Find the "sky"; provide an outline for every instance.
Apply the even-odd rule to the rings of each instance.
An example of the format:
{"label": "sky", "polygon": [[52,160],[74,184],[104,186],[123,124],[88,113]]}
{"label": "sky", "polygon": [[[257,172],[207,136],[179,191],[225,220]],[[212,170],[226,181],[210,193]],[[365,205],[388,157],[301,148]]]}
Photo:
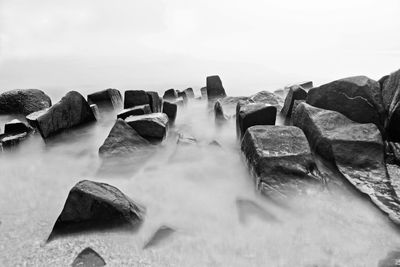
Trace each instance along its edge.
{"label": "sky", "polygon": [[278,0],[248,0],[244,1],[228,0],[88,0],[84,1],[78,0],[0,0],[0,91],[16,88],[39,88],[49,90],[91,90],[108,88],[157,90],[161,91],[169,88],[182,89],[189,87],[198,88],[205,85],[206,76],[219,74],[229,95],[245,95],[262,90],[274,90],[295,82],[311,80],[317,85],[353,75],[365,75],[377,79],[400,68],[400,0]]}

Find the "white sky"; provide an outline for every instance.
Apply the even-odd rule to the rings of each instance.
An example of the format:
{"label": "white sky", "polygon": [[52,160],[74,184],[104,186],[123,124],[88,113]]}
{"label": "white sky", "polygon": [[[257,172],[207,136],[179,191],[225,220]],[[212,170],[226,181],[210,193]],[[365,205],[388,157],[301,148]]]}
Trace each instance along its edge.
{"label": "white sky", "polygon": [[318,84],[347,76],[364,74],[376,79],[385,74],[400,68],[400,0],[248,0],[244,1],[228,0],[85,0],[0,0],[0,90],[25,87],[74,89],[85,88],[101,89],[107,87],[162,90],[172,87],[178,89],[189,86],[198,87],[203,86],[207,75],[219,73],[228,92],[233,95],[246,94],[263,89],[273,90],[286,84],[303,80],[313,80]]}

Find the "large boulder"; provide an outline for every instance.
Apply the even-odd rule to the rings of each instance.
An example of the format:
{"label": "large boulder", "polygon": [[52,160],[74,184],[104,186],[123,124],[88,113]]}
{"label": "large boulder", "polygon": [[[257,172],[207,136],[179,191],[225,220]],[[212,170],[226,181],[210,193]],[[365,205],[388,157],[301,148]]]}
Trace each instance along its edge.
{"label": "large boulder", "polygon": [[279,96],[274,94],[274,93],[267,91],[261,91],[253,95],[248,98],[248,102],[257,103],[262,103],[271,105],[276,107],[278,111],[279,112],[280,112],[282,108],[283,100]]}
{"label": "large boulder", "polygon": [[126,226],[131,226],[136,227],[144,220],[145,208],[136,203],[115,187],[104,183],[95,182],[87,180],[84,180],[77,183],[70,191],[62,211],[57,220],[49,237],[49,241],[53,238],[59,235],[87,230],[95,230]]}
{"label": "large boulder", "polygon": [[[47,112],[49,108],[48,108],[41,110],[31,113],[25,117],[29,125],[37,129],[39,127],[37,121],[38,118]],[[92,111],[94,110],[91,107]]]}
{"label": "large boulder", "polygon": [[382,91],[383,103],[385,107],[388,116],[386,121],[385,125],[387,136],[390,140],[400,141],[400,70],[392,73],[382,81],[381,80],[382,86]]}
{"label": "large boulder", "polygon": [[125,119],[126,118],[133,115],[140,115],[149,114],[151,113],[151,109],[149,105],[147,104],[145,105],[143,105],[137,106],[123,110],[117,114],[117,118]]}
{"label": "large boulder", "polygon": [[95,104],[100,108],[107,108],[118,109],[122,107],[122,96],[119,90],[110,88],[104,90],[93,93],[88,95],[87,98],[89,105],[94,104]]}
{"label": "large boulder", "polygon": [[295,85],[295,86],[290,87],[287,95],[286,96],[284,105],[281,111],[281,114],[287,118],[290,118],[291,116],[294,105],[295,100],[305,100],[307,97],[307,92],[300,86]]}
{"label": "large boulder", "polygon": [[303,190],[302,186],[310,182],[315,182],[316,178],[313,174],[315,169],[315,165],[311,151],[307,140],[303,132],[299,128],[292,126],[255,126],[248,128],[241,143],[241,148],[248,162],[251,171],[255,178],[256,186],[262,193],[273,196],[285,195],[290,191]]}
{"label": "large boulder", "polygon": [[162,112],[166,114],[167,114],[169,121],[170,125],[171,123],[172,125],[175,120],[177,115],[177,105],[178,104],[167,101],[164,101],[163,104]]}
{"label": "large boulder", "polygon": [[390,182],[385,165],[384,154],[384,146],[380,132],[376,125],[372,123],[362,124],[354,122],[342,114],[338,112],[317,108],[302,102],[293,113],[293,123],[302,129],[307,137],[311,146],[319,156],[336,166],[339,173],[357,189],[361,192],[368,195],[376,205],[398,223],[400,222],[400,204]]}
{"label": "large boulder", "polygon": [[152,112],[154,113],[161,112],[161,110],[162,102],[160,97],[158,93],[153,91],[147,91],[147,94],[149,98],[150,106]]}
{"label": "large boulder", "polygon": [[70,91],[57,103],[50,108],[45,111],[41,113],[36,118],[33,124],[36,126],[43,138],[46,138],[59,132],[66,129],[86,123],[95,121],[96,120],[91,108],[83,96],[79,93],[75,91]]}
{"label": "large boulder", "polygon": [[0,134],[0,151],[12,149],[24,140],[29,137],[29,133],[27,132],[22,132],[24,133],[6,134]]}
{"label": "large boulder", "polygon": [[165,91],[163,97],[164,100],[176,100],[174,99],[178,98],[178,94],[176,90],[174,89],[169,89]]}
{"label": "large boulder", "polygon": [[124,109],[125,109],[141,105],[149,104],[150,106],[150,102],[149,95],[143,90],[127,90],[126,92],[125,90],[124,105]]}
{"label": "large boulder", "polygon": [[36,89],[14,89],[0,94],[0,114],[20,114],[27,115],[34,112],[50,107],[52,103],[50,97],[40,90]]}
{"label": "large boulder", "polygon": [[365,76],[356,76],[334,81],[312,89],[308,93],[306,102],[311,105],[319,108],[336,111],[341,113],[353,121],[361,123],[373,123],[378,126],[378,128],[382,130],[385,116],[385,112],[382,99],[379,83]]}
{"label": "large boulder", "polygon": [[185,106],[188,102],[188,97],[185,92],[178,91],[177,94],[178,92],[178,98],[182,98],[183,102],[183,103]]}
{"label": "large boulder", "polygon": [[207,94],[208,100],[213,100],[227,96],[226,95],[225,90],[222,84],[222,82],[219,76],[217,75],[213,75],[215,76],[208,76],[206,80],[207,80]]}
{"label": "large boulder", "polygon": [[136,130],[138,134],[147,139],[151,141],[162,141],[165,137],[167,133],[168,125],[168,116],[164,113],[153,113],[151,114],[141,115],[135,116],[131,116],[125,119],[125,120],[129,126]]}

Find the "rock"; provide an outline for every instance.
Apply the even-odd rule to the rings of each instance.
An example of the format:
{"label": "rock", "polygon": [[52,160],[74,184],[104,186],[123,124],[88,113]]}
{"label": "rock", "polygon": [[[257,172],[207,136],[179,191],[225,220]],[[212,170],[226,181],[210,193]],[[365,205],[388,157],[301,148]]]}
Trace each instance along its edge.
{"label": "rock", "polygon": [[122,107],[122,96],[119,90],[110,88],[108,89],[107,89],[90,94],[87,97],[87,102],[90,104],[88,105],[95,104],[100,108],[107,108],[118,109]]}
{"label": "rock", "polygon": [[391,250],[385,258],[385,259],[379,261],[378,266],[379,267],[395,267],[400,266],[400,251],[392,251]]}
{"label": "rock", "polygon": [[252,173],[255,177],[256,187],[263,193],[270,196],[276,196],[285,195],[290,191],[295,191],[303,189],[303,185],[316,181],[316,178],[311,174],[315,169],[315,165],[311,151],[307,140],[303,132],[299,128],[292,126],[254,126],[248,128],[241,143],[241,148],[246,158]]}
{"label": "rock", "polygon": [[192,88],[188,88],[183,91],[187,96],[189,98],[194,98],[195,96],[194,92]]}
{"label": "rock", "polygon": [[161,242],[167,238],[175,232],[176,231],[172,228],[168,226],[164,226],[164,225],[160,227],[146,243],[143,248],[144,249],[146,249],[150,247],[158,245]]}
{"label": "rock", "polygon": [[163,103],[163,107],[162,112],[166,114],[167,114],[170,124],[173,124],[174,120],[175,121],[177,113],[177,104],[169,102],[170,101],[164,101]]}
{"label": "rock", "polygon": [[298,86],[294,86],[290,87],[287,95],[286,96],[285,102],[283,107],[281,111],[281,115],[282,113],[286,118],[290,118],[291,116],[294,104],[294,101],[299,100],[305,100],[307,97],[307,93],[302,87]]}
{"label": "rock", "polygon": [[126,118],[133,115],[139,115],[150,114],[151,112],[150,106],[147,103],[146,105],[142,105],[136,106],[132,108],[125,109],[120,112],[117,114],[117,118],[125,119]]}
{"label": "rock", "polygon": [[218,125],[222,124],[228,120],[228,118],[224,115],[224,111],[223,110],[222,105],[219,100],[217,100],[214,105],[214,109],[215,119],[216,124]]}
{"label": "rock", "polygon": [[377,126],[371,123],[365,124],[356,123],[342,114],[338,112],[317,108],[302,102],[297,108],[293,116],[293,123],[303,130],[315,152],[324,159],[332,163],[342,176],[359,191],[369,196],[372,201],[393,220],[398,223],[400,222],[400,204],[390,182],[385,165],[384,154],[384,146],[380,132]]}
{"label": "rock", "polygon": [[0,94],[0,114],[20,114],[27,115],[34,112],[50,107],[52,103],[50,97],[40,90],[36,89],[14,89]]}
{"label": "rock", "polygon": [[157,92],[152,91],[148,91],[147,94],[149,98],[151,111],[152,112],[154,113],[161,112],[162,101],[161,100]]}
{"label": "rock", "polygon": [[125,195],[117,188],[107,184],[85,180],[77,183],[70,191],[62,211],[57,220],[49,237],[48,241],[59,235],[89,230],[107,229],[125,226],[136,227],[144,220],[145,208],[135,202]]}
{"label": "rock", "polygon": [[102,257],[95,251],[92,248],[88,247],[81,251],[78,255],[73,262],[71,266],[74,267],[97,267],[104,266],[107,264],[106,263]]}
{"label": "rock", "polygon": [[207,87],[203,87],[200,89],[201,93],[201,98],[203,99],[207,99]]}
{"label": "rock", "polygon": [[240,102],[237,104],[236,121],[236,130],[238,138],[241,139],[249,127],[257,125],[275,125],[277,111],[276,107],[268,104],[260,103],[256,103]]}
{"label": "rock", "polygon": [[182,98],[184,106],[185,105],[188,103],[188,98],[185,92],[182,92],[178,91],[178,98]]}
{"label": "rock", "polygon": [[126,157],[136,153],[142,153],[143,149],[148,147],[150,144],[147,140],[142,137],[131,127],[122,119],[118,119],[111,130],[108,136],[101,147],[99,149],[99,155],[104,158],[115,157]]}
{"label": "rock", "polygon": [[[44,139],[59,132],[63,130],[71,128],[85,123],[92,122],[96,120],[94,115],[90,107],[87,102],[80,93],[74,91],[70,91],[57,103],[47,110],[39,114],[36,118],[34,125],[35,125]],[[28,116],[33,117],[33,115],[31,114]]]}
{"label": "rock", "polygon": [[387,77],[383,83],[382,91],[383,103],[387,113],[387,118],[385,123],[385,127],[388,139],[394,141],[400,141],[400,70],[396,70],[398,71],[392,73]]}
{"label": "rock", "polygon": [[124,105],[124,109],[131,108],[136,106],[149,104],[150,106],[150,102],[149,95],[143,90],[128,90],[126,91],[125,92]]}
{"label": "rock", "polygon": [[98,108],[97,104],[90,104],[90,107],[94,115],[96,120],[99,120],[101,115],[100,114],[99,108]]}
{"label": "rock", "polygon": [[47,112],[49,108],[45,108],[47,109],[40,110],[32,113],[26,116],[26,119],[30,126],[31,126],[36,129],[39,127],[37,123],[37,120],[39,117]]}
{"label": "rock", "polygon": [[213,100],[227,96],[226,95],[225,90],[223,87],[222,82],[219,76],[217,75],[213,75],[215,76],[208,76],[207,79],[207,94],[208,100]]}
{"label": "rock", "polygon": [[273,93],[266,91],[261,91],[249,97],[248,100],[249,102],[258,103],[262,103],[271,105],[276,107],[279,113],[282,107],[283,101],[279,96],[278,96]]}
{"label": "rock", "polygon": [[1,134],[0,137],[0,147],[1,147],[0,151],[2,150],[11,149],[25,139],[30,135],[26,132],[23,133],[15,134]]}
{"label": "rock", "polygon": [[230,117],[235,116],[236,112],[236,107],[238,102],[241,101],[246,101],[250,98],[242,96],[235,97],[231,96],[229,96],[222,98],[218,99],[219,102],[223,110],[225,116]]}
{"label": "rock", "polygon": [[169,89],[165,91],[163,97],[164,100],[176,100],[174,99],[178,98],[178,94],[175,89]]}
{"label": "rock", "polygon": [[336,111],[341,113],[353,121],[361,123],[373,123],[378,126],[379,129],[383,130],[383,123],[385,115],[385,111],[383,105],[379,83],[364,76],[356,76],[335,81],[310,90],[308,94],[306,102],[311,105],[319,108]]}
{"label": "rock", "polygon": [[12,135],[24,133],[28,133],[32,131],[33,129],[29,126],[17,119],[15,119],[5,124],[4,129],[4,134],[8,135]]}
{"label": "rock", "polygon": [[257,217],[261,219],[262,220],[269,222],[275,222],[279,221],[275,216],[260,205],[254,201],[247,199],[236,198],[236,206],[238,211],[240,223],[245,224],[249,219],[249,217]]}
{"label": "rock", "polygon": [[136,130],[138,134],[147,139],[153,141],[162,141],[165,137],[167,132],[168,126],[168,116],[164,113],[153,113],[151,114],[141,115],[135,116],[131,116],[125,119],[125,120],[129,126]]}

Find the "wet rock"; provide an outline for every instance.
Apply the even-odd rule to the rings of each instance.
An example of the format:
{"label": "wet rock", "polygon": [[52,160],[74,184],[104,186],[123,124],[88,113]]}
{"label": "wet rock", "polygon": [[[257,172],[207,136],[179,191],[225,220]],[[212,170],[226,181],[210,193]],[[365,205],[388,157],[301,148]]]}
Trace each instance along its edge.
{"label": "wet rock", "polygon": [[0,144],[1,148],[0,150],[6,150],[11,149],[16,146],[28,137],[30,135],[26,132],[22,133],[16,134],[1,134],[0,137]]}
{"label": "wet rock", "polygon": [[291,87],[290,87],[287,95],[286,96],[285,102],[283,107],[281,111],[281,115],[282,113],[286,118],[290,118],[292,113],[293,108],[295,100],[305,100],[307,97],[307,93],[302,87],[298,86],[293,86]]}
{"label": "wet rock", "polygon": [[29,126],[17,119],[15,119],[5,124],[4,129],[4,134],[8,135],[12,135],[24,133],[28,133],[32,131],[33,129]]}
{"label": "wet rock", "polygon": [[277,222],[278,220],[275,215],[269,212],[264,208],[260,205],[254,201],[247,199],[242,199],[240,198],[236,199],[236,206],[238,211],[240,223],[245,224],[246,224],[250,217],[257,217],[264,221],[269,222]]}
{"label": "wet rock", "polygon": [[314,175],[311,175],[315,169],[315,165],[311,151],[307,140],[303,132],[298,127],[290,126],[254,126],[248,128],[241,143],[241,148],[247,160],[250,169],[254,176],[257,189],[269,196],[276,197],[284,196],[289,192],[295,192],[303,190],[303,186],[311,182],[317,181]]}
{"label": "wet rock", "polygon": [[207,87],[202,87],[200,90],[201,94],[201,98],[203,99],[207,99]]}
{"label": "wet rock", "polygon": [[385,127],[388,139],[395,141],[400,141],[400,70],[396,70],[398,71],[392,73],[387,77],[383,83],[382,91],[383,103],[387,113],[387,118],[385,123]]}
{"label": "wet rock", "polygon": [[389,252],[385,258],[385,259],[379,261],[378,266],[379,267],[396,267],[400,266],[400,251],[391,251],[393,252]]}
{"label": "wet rock", "polygon": [[376,125],[371,123],[365,124],[356,123],[342,114],[338,112],[317,108],[302,102],[297,108],[293,116],[293,123],[303,130],[313,149],[324,159],[332,163],[346,180],[362,193],[368,195],[373,202],[393,220],[398,224],[400,221],[400,204],[390,182],[385,166],[384,153],[384,146],[380,132]]}
{"label": "wet rock", "polygon": [[174,89],[169,89],[165,91],[163,97],[164,100],[176,100],[174,99],[178,98],[178,94],[176,90]]}
{"label": "wet rock", "polygon": [[57,220],[49,237],[49,241],[56,236],[80,231],[106,229],[115,228],[124,226],[135,227],[139,225],[144,218],[145,212],[145,208],[136,203],[115,187],[104,183],[95,182],[87,180],[84,180],[77,183],[70,191],[62,211]]}
{"label": "wet rock", "polygon": [[90,107],[97,121],[98,120],[99,120],[101,115],[100,114],[99,108],[98,108],[97,104],[90,104]]}
{"label": "wet rock", "polygon": [[143,248],[144,249],[146,249],[150,247],[156,246],[163,241],[172,235],[175,231],[174,229],[168,226],[164,226],[164,225],[160,227],[146,243]]}
{"label": "wet rock", "polygon": [[124,109],[131,108],[136,106],[149,104],[150,106],[150,102],[149,95],[143,90],[127,90],[126,92],[125,90],[124,105]]}
{"label": "wet rock", "polygon": [[71,266],[74,267],[97,267],[104,266],[107,264],[106,263],[102,257],[95,251],[92,248],[88,247],[82,251],[80,252],[73,262]]}
{"label": "wet rock", "polygon": [[30,126],[31,126],[36,129],[39,127],[37,123],[37,120],[39,117],[47,112],[48,108],[41,110],[32,113],[26,116],[26,119]]}
{"label": "wet rock", "polygon": [[0,114],[20,114],[27,115],[34,112],[50,107],[52,103],[50,97],[40,90],[36,89],[14,89],[0,94]]}
{"label": "wet rock", "polygon": [[188,88],[183,91],[187,96],[189,98],[194,98],[195,96],[194,92],[192,88]]}
{"label": "wet rock", "polygon": [[101,109],[106,108],[118,109],[122,107],[122,96],[119,90],[110,88],[108,89],[107,89],[90,94],[87,97],[87,102],[90,104],[88,105],[95,104]]}
{"label": "wet rock", "polygon": [[177,104],[169,102],[170,101],[164,101],[163,103],[163,107],[162,112],[166,114],[167,114],[170,124],[171,124],[175,121],[177,113]]}
{"label": "wet rock", "polygon": [[120,112],[117,114],[117,118],[125,119],[126,118],[133,115],[139,115],[150,114],[151,112],[150,106],[147,103],[146,105],[142,105],[136,106],[132,108],[125,109]]}
{"label": "wet rock", "polygon": [[217,75],[213,75],[215,76],[208,76],[207,79],[207,88],[206,86],[208,100],[213,100],[227,96],[226,95],[225,90],[222,84],[222,82],[219,76]]}
{"label": "wet rock", "polygon": [[57,103],[47,110],[39,114],[36,118],[34,125],[35,125],[44,139],[59,132],[63,130],[67,129],[83,124],[95,121],[95,117],[89,105],[86,101],[81,94],[75,91],[70,91]]}
{"label": "wet rock", "polygon": [[165,137],[167,133],[168,125],[168,116],[164,113],[153,113],[151,114],[141,115],[135,116],[131,116],[125,119],[125,120],[129,126],[136,130],[138,134],[147,139],[153,141],[162,141]]}
{"label": "wet rock", "polygon": [[341,113],[353,121],[361,123],[373,123],[378,126],[379,129],[383,130],[383,123],[385,115],[379,83],[364,76],[356,76],[335,81],[310,90],[308,94],[306,102],[311,105],[319,108],[336,111]]}
{"label": "wet rock", "polygon": [[384,76],[378,80],[378,81],[380,85],[382,91],[386,85],[387,81],[388,81],[389,75],[386,75]]}
{"label": "wet rock", "polygon": [[249,127],[257,125],[275,125],[277,111],[276,107],[268,104],[261,103],[257,103],[239,102],[237,106],[236,119],[236,130],[238,138],[241,139]]}
{"label": "wet rock", "polygon": [[149,98],[151,111],[152,112],[154,113],[161,112],[161,110],[162,102],[160,97],[158,93],[153,91],[148,91],[147,94]]}
{"label": "wet rock", "polygon": [[224,114],[224,113],[221,102],[218,100],[217,100],[214,105],[214,107],[215,121],[217,125],[220,125],[227,121],[228,119]]}
{"label": "wet rock", "polygon": [[386,160],[394,163],[399,164],[400,164],[400,143],[396,142],[387,142],[387,144],[386,153],[392,158]]}

